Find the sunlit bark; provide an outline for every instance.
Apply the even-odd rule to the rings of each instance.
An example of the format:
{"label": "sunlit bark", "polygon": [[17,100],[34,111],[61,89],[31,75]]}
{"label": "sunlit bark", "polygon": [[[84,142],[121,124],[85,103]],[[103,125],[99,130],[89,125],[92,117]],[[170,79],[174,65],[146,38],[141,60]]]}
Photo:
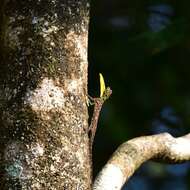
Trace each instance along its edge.
{"label": "sunlit bark", "polygon": [[88,143],[88,136],[86,130],[88,126],[88,116],[86,103],[87,87],[87,48],[89,9],[89,5],[87,0],[53,1],[27,0],[7,1],[5,0],[0,2],[0,65],[0,156],[0,189],[57,189],[89,189],[91,181],[90,176],[91,171],[90,167]]}

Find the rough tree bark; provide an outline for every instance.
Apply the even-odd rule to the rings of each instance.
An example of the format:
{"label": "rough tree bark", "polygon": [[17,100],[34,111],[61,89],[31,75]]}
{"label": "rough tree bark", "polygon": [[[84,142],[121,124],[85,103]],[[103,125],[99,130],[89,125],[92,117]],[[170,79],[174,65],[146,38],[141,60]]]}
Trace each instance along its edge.
{"label": "rough tree bark", "polygon": [[32,0],[1,0],[0,3],[0,116],[0,190],[17,189],[38,189],[43,190],[54,189],[58,190],[69,189],[90,189],[90,185],[91,181],[90,176],[91,171],[89,157],[89,140],[86,130],[88,126],[88,112],[86,104],[87,88],[87,47],[89,8],[88,0]]}

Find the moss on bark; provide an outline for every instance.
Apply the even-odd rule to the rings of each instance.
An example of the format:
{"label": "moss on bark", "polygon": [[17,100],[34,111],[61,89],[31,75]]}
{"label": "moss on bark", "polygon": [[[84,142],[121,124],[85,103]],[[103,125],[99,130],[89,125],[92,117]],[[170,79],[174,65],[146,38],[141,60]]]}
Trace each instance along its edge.
{"label": "moss on bark", "polygon": [[87,47],[89,6],[87,0],[56,1],[49,1],[37,0],[35,1],[23,0],[13,1],[11,0],[6,2],[1,10],[1,15],[4,15],[1,23],[1,42],[3,42],[0,49],[0,53],[3,57],[0,62],[0,82],[1,86],[0,91],[0,132],[1,136],[0,149],[0,173],[1,189],[78,189],[90,189],[90,167],[88,147],[88,136],[86,132],[88,125],[88,118],[86,102],[87,88]]}

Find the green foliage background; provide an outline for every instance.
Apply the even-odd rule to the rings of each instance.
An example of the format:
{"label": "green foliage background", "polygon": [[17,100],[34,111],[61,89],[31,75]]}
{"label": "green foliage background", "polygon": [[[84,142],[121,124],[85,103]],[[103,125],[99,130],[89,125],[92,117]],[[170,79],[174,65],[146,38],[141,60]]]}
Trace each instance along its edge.
{"label": "green foliage background", "polygon": [[[98,96],[99,92],[99,80],[98,72],[103,73],[106,83],[113,89],[113,95],[104,106],[101,116],[95,141],[94,155],[94,160],[96,167],[95,173],[99,170],[119,144],[133,137],[167,131],[176,136],[184,134],[189,131],[190,123],[190,89],[189,85],[190,81],[190,1],[186,0],[144,0],[140,1],[134,0],[92,0],[90,29],[89,36],[89,93],[93,96]],[[168,171],[168,166],[149,162],[134,176],[140,177],[143,175],[144,184],[151,183],[155,189],[164,189],[164,184],[170,180],[176,181],[176,184],[169,185],[169,188],[179,186],[180,190],[190,189],[190,167],[188,164],[184,166],[187,170],[183,176],[175,175]],[[162,28],[156,31],[151,28],[148,22],[153,13],[169,20],[169,24],[165,21],[160,21]],[[171,8],[171,12],[167,11],[161,12],[165,8],[156,11],[152,8],[160,5]],[[177,185],[177,181],[181,176],[183,180],[183,186]],[[118,22],[114,23],[113,20],[120,18]],[[146,189],[152,189],[150,184]],[[122,26],[122,19],[126,20]],[[130,189],[136,189],[132,185]],[[160,20],[155,20],[155,24]],[[155,187],[154,185],[160,183]]]}

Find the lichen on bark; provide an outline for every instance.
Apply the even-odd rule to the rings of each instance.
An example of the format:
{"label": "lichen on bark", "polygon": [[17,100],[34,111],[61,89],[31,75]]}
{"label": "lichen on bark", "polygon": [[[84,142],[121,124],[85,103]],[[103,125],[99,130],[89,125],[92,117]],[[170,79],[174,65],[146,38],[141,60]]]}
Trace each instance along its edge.
{"label": "lichen on bark", "polygon": [[1,86],[0,91],[0,132],[1,136],[0,147],[0,173],[1,189],[68,189],[89,189],[91,181],[90,176],[90,168],[88,144],[88,136],[86,132],[88,125],[88,118],[86,102],[87,88],[87,48],[88,28],[89,6],[87,0],[76,0],[66,1],[60,0],[48,1],[38,0],[32,1],[28,0],[24,1],[20,0],[16,1],[8,0],[0,12],[3,13],[3,22],[0,23],[1,33],[1,43],[0,54],[3,53],[3,58],[0,62],[0,82]]}

